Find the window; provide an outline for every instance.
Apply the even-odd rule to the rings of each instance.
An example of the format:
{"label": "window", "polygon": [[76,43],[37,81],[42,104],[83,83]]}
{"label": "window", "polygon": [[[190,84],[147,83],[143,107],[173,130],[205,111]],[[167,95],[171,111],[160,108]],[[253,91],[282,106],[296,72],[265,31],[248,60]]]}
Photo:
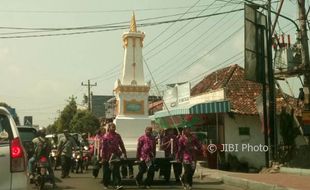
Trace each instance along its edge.
{"label": "window", "polygon": [[0,115],[0,144],[3,143],[8,143],[11,138],[12,140],[12,134],[11,127],[9,119],[6,115]]}
{"label": "window", "polygon": [[239,127],[239,133],[240,137],[242,135],[250,135],[250,128],[248,127]]}

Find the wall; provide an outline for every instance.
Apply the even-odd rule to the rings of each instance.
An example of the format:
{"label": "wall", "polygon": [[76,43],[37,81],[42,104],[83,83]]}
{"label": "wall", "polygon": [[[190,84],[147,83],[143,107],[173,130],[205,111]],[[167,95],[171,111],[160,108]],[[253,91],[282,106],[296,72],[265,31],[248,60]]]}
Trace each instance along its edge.
{"label": "wall", "polygon": [[[241,148],[242,144],[246,144],[255,145],[264,144],[264,136],[261,130],[261,126],[259,116],[257,115],[252,116],[248,115],[244,115],[234,114],[235,118],[230,118],[226,113],[225,116],[225,144],[238,144],[238,152],[231,152],[231,154],[237,156],[240,161],[244,161],[248,162],[250,167],[254,167],[259,168],[265,165],[265,156],[264,152],[254,152],[242,151]],[[239,127],[250,127],[250,135],[239,135]],[[226,159],[228,154],[226,151]]]}

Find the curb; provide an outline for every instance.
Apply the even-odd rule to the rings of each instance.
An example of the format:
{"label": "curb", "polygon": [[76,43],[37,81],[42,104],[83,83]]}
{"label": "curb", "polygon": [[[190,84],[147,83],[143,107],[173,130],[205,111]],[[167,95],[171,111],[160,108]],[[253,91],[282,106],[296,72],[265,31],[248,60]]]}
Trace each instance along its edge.
{"label": "curb", "polygon": [[298,190],[291,188],[283,187],[273,184],[269,184],[261,182],[253,181],[254,180],[249,180],[237,177],[227,176],[229,175],[224,175],[222,176],[224,184],[230,185],[244,189],[249,190]]}
{"label": "curb", "polygon": [[283,167],[281,167],[280,170],[281,173],[298,174],[296,175],[306,176],[310,176],[310,169],[293,168]]}

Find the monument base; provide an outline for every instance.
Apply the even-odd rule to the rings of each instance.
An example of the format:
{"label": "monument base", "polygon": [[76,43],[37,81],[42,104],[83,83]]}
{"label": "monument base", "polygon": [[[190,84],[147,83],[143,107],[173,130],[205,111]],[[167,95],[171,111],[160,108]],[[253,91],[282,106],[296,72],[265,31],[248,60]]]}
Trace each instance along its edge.
{"label": "monument base", "polygon": [[[147,117],[139,117],[121,116],[117,116],[114,121],[116,125],[116,132],[120,134],[124,142],[125,147],[127,152],[127,157],[130,159],[134,159],[136,158],[136,154],[138,138],[143,135],[145,134],[145,129],[147,126],[151,126],[151,121],[152,120]],[[163,157],[164,155],[163,151],[157,151],[156,153],[158,158]]]}

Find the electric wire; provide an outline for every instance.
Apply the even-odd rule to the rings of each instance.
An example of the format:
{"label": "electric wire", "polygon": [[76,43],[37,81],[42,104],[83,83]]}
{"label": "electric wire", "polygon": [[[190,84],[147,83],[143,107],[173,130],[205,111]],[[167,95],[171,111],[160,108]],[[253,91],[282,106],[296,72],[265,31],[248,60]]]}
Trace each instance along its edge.
{"label": "electric wire", "polygon": [[[179,28],[179,30],[176,30],[178,31],[174,33],[163,40],[162,41],[159,46],[156,46],[150,50],[145,53],[145,57],[146,56],[151,52],[155,50],[153,49],[156,49],[168,40],[173,36],[180,32],[182,30],[192,22],[192,19],[191,21],[186,23]],[[182,19],[182,17],[186,14],[187,14],[188,11],[194,7],[195,7],[196,4],[199,3],[200,0],[198,0],[195,4],[182,15],[178,18],[178,20]],[[216,2],[215,0],[208,6],[208,7],[198,13],[197,16],[198,16],[206,10]],[[166,30],[165,30],[161,33],[160,34],[160,35],[156,36],[155,40],[164,32],[166,31],[175,24],[177,23],[175,21],[174,23],[167,27]],[[154,40],[150,41],[153,42]]]}
{"label": "electric wire", "polygon": [[[187,45],[176,55],[172,56],[172,58],[165,62],[159,65],[155,68],[153,73],[161,73],[162,69],[164,71],[168,71],[167,67],[169,67],[168,63],[169,63],[173,60],[178,57],[180,59],[177,59],[176,62],[180,62],[177,60],[182,59],[184,63],[185,62],[186,62],[190,59],[187,59],[184,61],[184,56],[178,56],[182,53],[184,55],[188,55],[190,50],[191,51],[193,50],[190,47],[196,43],[197,42],[205,41],[207,37],[208,38],[213,39],[214,42],[217,38],[218,37],[214,37],[210,38],[209,34],[208,36],[207,34],[225,19],[227,15],[223,16],[220,20],[210,27],[209,27],[207,31],[203,32],[202,35],[198,36],[193,42]],[[227,22],[230,22],[231,18],[232,20],[237,14],[236,12],[235,15],[234,15],[227,20],[226,22],[222,23],[222,26],[228,26],[225,28],[232,28],[232,26],[239,20],[238,18],[235,22],[231,22],[231,25],[226,25]],[[212,33],[221,35],[221,32],[217,33],[218,30],[221,29],[224,31],[227,29],[222,29],[221,27],[217,27],[216,29],[212,31]],[[187,49],[189,50],[185,52],[183,51]],[[206,36],[202,39],[200,38],[204,36]],[[197,45],[196,44],[195,49],[197,49]],[[194,55],[195,53],[192,52]],[[208,43],[209,44],[213,42]],[[199,49],[198,51],[200,51]]]}
{"label": "electric wire", "polygon": [[182,72],[188,70],[188,69],[199,61],[206,56],[211,53],[216,49],[220,47],[225,43],[226,43],[228,39],[231,39],[231,37],[238,33],[242,28],[243,30],[243,26],[242,26],[236,30],[231,34],[223,40],[210,50],[201,56],[199,57],[191,63],[184,68],[183,68],[180,70],[179,71],[175,71],[175,73],[167,77],[158,83],[161,84],[165,82],[169,79],[175,76],[175,75],[179,75],[181,71]]}
{"label": "electric wire", "polygon": [[[64,36],[80,34],[96,33],[103,32],[113,31],[117,30],[124,29],[128,28],[127,24],[126,26],[115,26],[112,28],[110,28],[99,30],[84,31],[78,32],[59,33],[55,34],[48,34],[28,35],[23,35],[17,36],[19,35],[13,36],[0,36],[0,39],[4,39],[21,38],[28,38],[41,37],[60,36]],[[155,22],[151,23],[137,24],[137,26],[143,27],[159,25],[175,22],[179,22],[196,19],[199,19],[207,17],[218,16],[218,15],[230,13],[240,11],[244,9],[235,9],[237,10],[233,10],[219,13],[214,14],[210,14],[201,16],[192,17],[176,20],[171,20]]]}

